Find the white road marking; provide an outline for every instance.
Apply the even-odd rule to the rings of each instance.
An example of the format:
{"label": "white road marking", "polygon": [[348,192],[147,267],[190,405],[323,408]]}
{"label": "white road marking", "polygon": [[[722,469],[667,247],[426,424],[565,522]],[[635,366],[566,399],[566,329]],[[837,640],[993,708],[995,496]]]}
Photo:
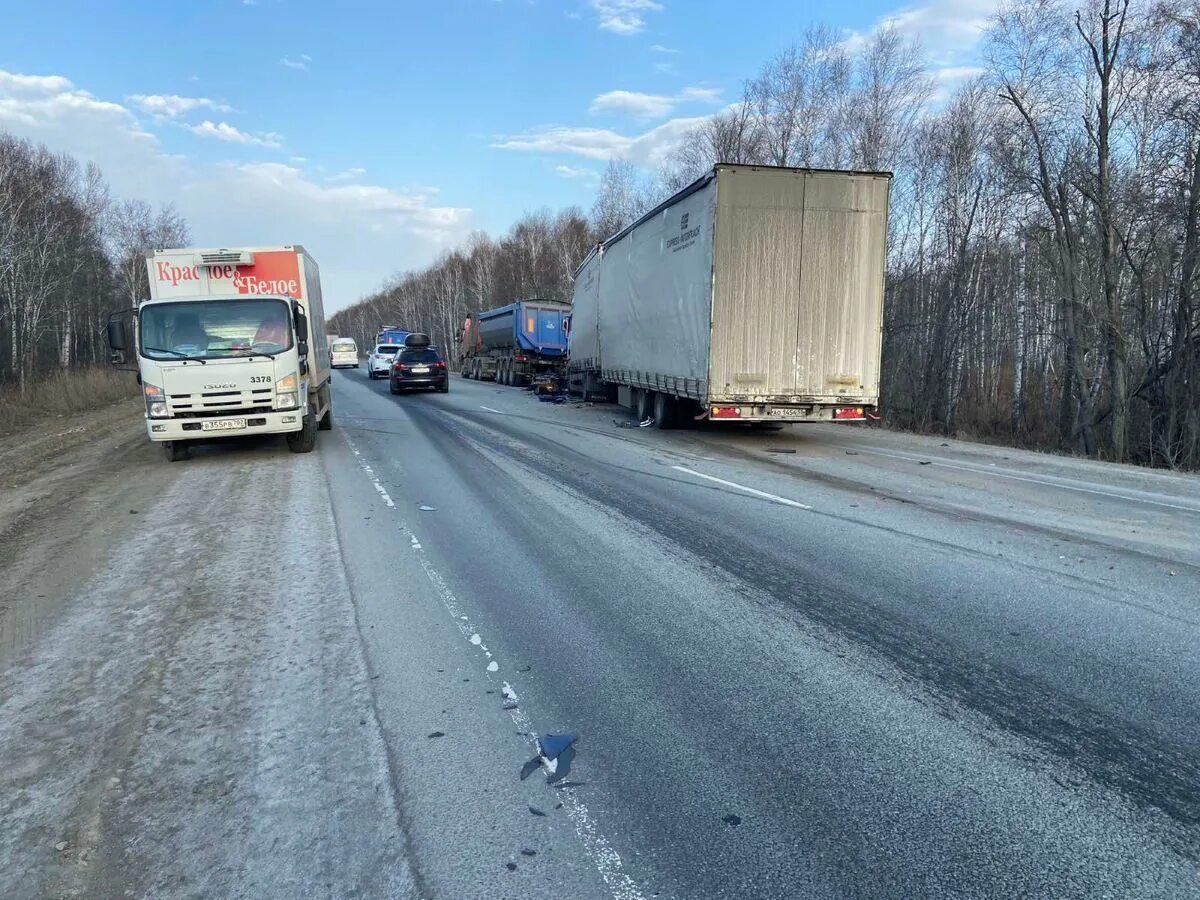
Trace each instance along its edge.
{"label": "white road marking", "polygon": [[790,507],[808,510],[812,510],[811,506],[783,497],[709,475],[681,466],[671,466],[675,470],[731,488]]}
{"label": "white road marking", "polygon": [[[577,836],[614,900],[647,900],[624,870],[620,856],[600,830],[585,804],[574,790],[569,788],[558,791],[558,798],[575,828]],[[459,630],[468,642],[480,648],[488,658],[493,657],[466,615],[462,614],[457,599],[424,552],[421,543],[404,521],[397,519],[399,531],[410,537],[411,545],[427,577]],[[513,724],[536,745],[538,732],[519,702],[515,690],[505,680],[502,684],[502,697],[514,705],[508,711]],[[343,430],[342,434],[361,467],[385,499],[389,508],[396,508],[351,440]],[[487,666],[488,677],[499,671],[499,663],[492,659]],[[544,766],[550,774],[555,772],[558,764],[542,757]]]}
{"label": "white road marking", "polygon": [[853,447],[858,451],[910,462],[927,460],[933,465],[987,476],[991,476],[1083,493],[1107,497],[1120,500],[1157,506],[1200,515],[1200,508],[1139,497],[1130,494],[1085,487],[1056,480],[1017,475],[996,470],[996,468],[952,463],[938,458],[892,453],[865,447]]}
{"label": "white road marking", "polygon": [[491,408],[487,406],[480,406],[481,409],[489,412],[503,415],[504,413],[498,410]]}

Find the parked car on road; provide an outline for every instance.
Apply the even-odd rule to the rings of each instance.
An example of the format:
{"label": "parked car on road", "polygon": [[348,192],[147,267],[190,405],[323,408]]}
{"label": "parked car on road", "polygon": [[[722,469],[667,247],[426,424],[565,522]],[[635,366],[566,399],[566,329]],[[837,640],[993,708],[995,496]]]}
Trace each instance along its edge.
{"label": "parked car on road", "polygon": [[350,338],[339,338],[330,345],[331,368],[359,368],[359,357],[356,342]]}
{"label": "parked car on road", "polygon": [[432,346],[406,347],[397,354],[392,364],[390,376],[390,392],[396,394],[412,389],[433,389],[443,393],[448,392],[449,384],[447,366],[437,348]]}
{"label": "parked car on road", "polygon": [[402,348],[397,344],[389,343],[377,344],[367,360],[368,375],[371,380],[381,377],[387,377],[395,357]]}

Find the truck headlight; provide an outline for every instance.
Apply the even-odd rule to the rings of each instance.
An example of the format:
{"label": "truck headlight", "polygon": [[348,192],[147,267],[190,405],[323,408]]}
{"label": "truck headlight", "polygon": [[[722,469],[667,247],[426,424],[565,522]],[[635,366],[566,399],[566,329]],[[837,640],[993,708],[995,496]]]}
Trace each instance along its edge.
{"label": "truck headlight", "polygon": [[296,393],[293,391],[289,392],[276,393],[276,406],[282,408],[294,408],[297,406]]}
{"label": "truck headlight", "polygon": [[164,418],[169,416],[165,394],[162,388],[144,381],[143,386],[143,393],[146,404],[148,416],[154,418]]}
{"label": "truck headlight", "polygon": [[275,387],[277,392],[295,392],[297,388],[297,377],[294,373],[286,376],[280,379],[276,382]]}

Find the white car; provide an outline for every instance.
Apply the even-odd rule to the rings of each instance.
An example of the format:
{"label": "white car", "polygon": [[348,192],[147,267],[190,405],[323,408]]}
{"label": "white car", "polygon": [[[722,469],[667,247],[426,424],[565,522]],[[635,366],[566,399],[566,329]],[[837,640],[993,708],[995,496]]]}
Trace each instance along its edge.
{"label": "white car", "polygon": [[354,340],[349,338],[338,338],[330,344],[331,368],[359,367],[359,360],[357,346]]}
{"label": "white car", "polygon": [[402,348],[396,344],[379,344],[368,357],[367,364],[369,378],[372,379],[389,377],[392,364],[396,355]]}

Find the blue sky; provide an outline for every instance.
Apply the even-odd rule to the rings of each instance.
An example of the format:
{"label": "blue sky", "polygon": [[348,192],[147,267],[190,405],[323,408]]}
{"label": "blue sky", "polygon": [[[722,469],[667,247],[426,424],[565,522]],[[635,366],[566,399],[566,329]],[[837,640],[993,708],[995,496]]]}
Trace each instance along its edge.
{"label": "blue sky", "polygon": [[7,4],[0,39],[0,127],[99,163],[117,196],[172,202],[188,217],[197,244],[304,243],[320,261],[330,308],[345,306],[398,270],[423,265],[476,229],[500,232],[528,208],[591,205],[599,171],[612,156],[653,167],[690,122],[736,100],[743,80],[814,21],[831,25],[852,36],[887,20],[920,38],[947,72],[971,65],[980,26],[995,0],[934,0],[912,4],[772,1],[731,4],[726,0],[442,0],[438,3],[289,0],[72,3],[47,1]]}

